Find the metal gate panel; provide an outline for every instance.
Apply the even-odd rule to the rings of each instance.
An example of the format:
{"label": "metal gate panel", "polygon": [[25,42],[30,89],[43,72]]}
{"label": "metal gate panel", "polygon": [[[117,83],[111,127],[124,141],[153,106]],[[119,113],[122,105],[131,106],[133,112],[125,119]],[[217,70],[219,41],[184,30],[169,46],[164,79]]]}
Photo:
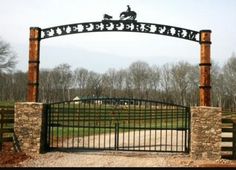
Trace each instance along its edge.
{"label": "metal gate panel", "polygon": [[190,109],[187,107],[171,104],[156,101],[120,98],[101,98],[97,99],[93,98],[91,99],[82,99],[75,101],[62,102],[49,104],[47,111],[47,143],[50,149],[90,149],[113,150],[136,151],[149,151],[172,152],[189,152],[190,116]]}

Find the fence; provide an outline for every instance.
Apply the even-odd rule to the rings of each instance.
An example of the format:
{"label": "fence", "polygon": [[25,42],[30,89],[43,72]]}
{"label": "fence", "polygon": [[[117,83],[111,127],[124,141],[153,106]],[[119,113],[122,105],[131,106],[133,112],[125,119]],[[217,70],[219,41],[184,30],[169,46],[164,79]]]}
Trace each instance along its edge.
{"label": "fence", "polygon": [[189,129],[190,112],[188,107],[154,101],[133,99],[113,98],[104,98],[102,99],[83,99],[83,100],[54,103],[48,105],[47,114],[48,126],[47,137],[47,142],[50,149],[91,149],[114,150],[141,151],[181,152],[189,152],[189,139],[190,127]]}
{"label": "fence", "polygon": [[0,107],[0,150],[2,150],[3,142],[13,142],[14,134],[14,107],[8,106],[10,107],[4,106],[6,107]]}
{"label": "fence", "polygon": [[222,158],[235,159],[236,159],[236,112],[231,109],[229,109],[223,111],[222,126],[222,146],[221,150],[222,152]]}

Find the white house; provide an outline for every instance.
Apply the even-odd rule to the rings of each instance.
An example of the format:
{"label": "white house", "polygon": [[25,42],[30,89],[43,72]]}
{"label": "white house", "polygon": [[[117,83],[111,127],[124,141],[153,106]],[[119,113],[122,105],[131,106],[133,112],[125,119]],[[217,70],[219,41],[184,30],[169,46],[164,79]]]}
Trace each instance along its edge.
{"label": "white house", "polygon": [[81,99],[77,96],[72,100],[75,101],[75,104],[79,104],[81,102],[79,100]]}

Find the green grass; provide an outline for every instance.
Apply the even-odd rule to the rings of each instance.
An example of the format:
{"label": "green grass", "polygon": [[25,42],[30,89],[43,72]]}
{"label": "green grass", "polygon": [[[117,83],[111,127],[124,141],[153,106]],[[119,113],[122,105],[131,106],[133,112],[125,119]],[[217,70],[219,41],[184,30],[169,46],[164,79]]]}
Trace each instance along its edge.
{"label": "green grass", "polygon": [[106,133],[113,133],[115,131],[115,127],[114,129],[102,128],[98,129],[100,128],[74,128],[68,127],[70,128],[65,127],[63,128],[53,128],[53,131],[51,128],[51,135],[53,135],[55,137],[59,137],[59,138],[63,137],[65,138],[69,137],[70,138],[74,136],[75,137],[81,137],[94,135]]}
{"label": "green grass", "polygon": [[[83,136],[98,135],[96,134],[110,133],[115,131],[115,122],[110,123],[100,122],[100,127],[99,129],[99,124],[95,125],[91,123],[87,122],[83,122],[82,126],[90,126],[89,128],[87,127],[81,127],[79,128],[75,125],[74,129],[73,127],[69,127],[68,124],[64,124],[64,127],[55,127],[51,128],[51,134],[52,136],[52,132],[54,137],[64,137],[64,138],[76,136],[82,137]],[[168,128],[172,129],[185,128],[185,124],[182,120],[177,122],[178,121],[168,121],[166,122],[162,120],[163,121],[157,121],[152,123],[148,122],[133,122],[129,123],[119,122],[120,130],[120,131],[124,132],[128,131],[132,131],[136,128],[143,128],[147,130],[150,128],[154,129],[163,128],[163,129]],[[106,128],[103,127],[108,127]]]}
{"label": "green grass", "polygon": [[[187,117],[185,117],[185,108],[180,107],[166,108],[161,109],[153,108],[149,105],[144,106],[132,105],[123,108],[112,105],[108,105],[84,104],[82,103],[77,105],[73,104],[60,104],[51,104],[51,111],[50,122],[54,124],[55,126],[51,132],[53,132],[53,136],[63,137],[84,136],[95,135],[101,133],[109,133],[115,131],[115,123],[118,123],[121,128],[120,130],[123,131],[133,130],[137,128],[149,129],[168,128],[172,129],[185,128],[185,121]],[[88,126],[92,128],[78,128],[78,126]],[[108,129],[102,127],[111,127],[111,131]]]}
{"label": "green grass", "polygon": [[14,101],[0,101],[0,107],[14,107],[15,103]]}

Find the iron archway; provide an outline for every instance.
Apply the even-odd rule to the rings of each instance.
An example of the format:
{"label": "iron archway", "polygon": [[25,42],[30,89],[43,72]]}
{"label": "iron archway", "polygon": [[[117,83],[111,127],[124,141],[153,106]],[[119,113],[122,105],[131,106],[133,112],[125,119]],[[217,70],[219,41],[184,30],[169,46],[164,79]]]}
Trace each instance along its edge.
{"label": "iron archway", "polygon": [[27,102],[38,102],[39,71],[40,55],[40,41],[46,39],[60,36],[80,33],[101,32],[130,32],[145,33],[175,37],[200,43],[201,48],[200,51],[200,84],[199,88],[200,96],[200,106],[210,106],[211,104],[210,91],[211,87],[210,80],[210,69],[211,65],[210,56],[211,34],[211,30],[206,30],[196,31],[188,29],[172,26],[159,24],[140,22],[135,21],[137,20],[111,20],[109,19],[96,22],[89,22],[64,25],[47,28],[42,29],[38,27],[30,27],[29,63],[28,74],[28,79]]}

